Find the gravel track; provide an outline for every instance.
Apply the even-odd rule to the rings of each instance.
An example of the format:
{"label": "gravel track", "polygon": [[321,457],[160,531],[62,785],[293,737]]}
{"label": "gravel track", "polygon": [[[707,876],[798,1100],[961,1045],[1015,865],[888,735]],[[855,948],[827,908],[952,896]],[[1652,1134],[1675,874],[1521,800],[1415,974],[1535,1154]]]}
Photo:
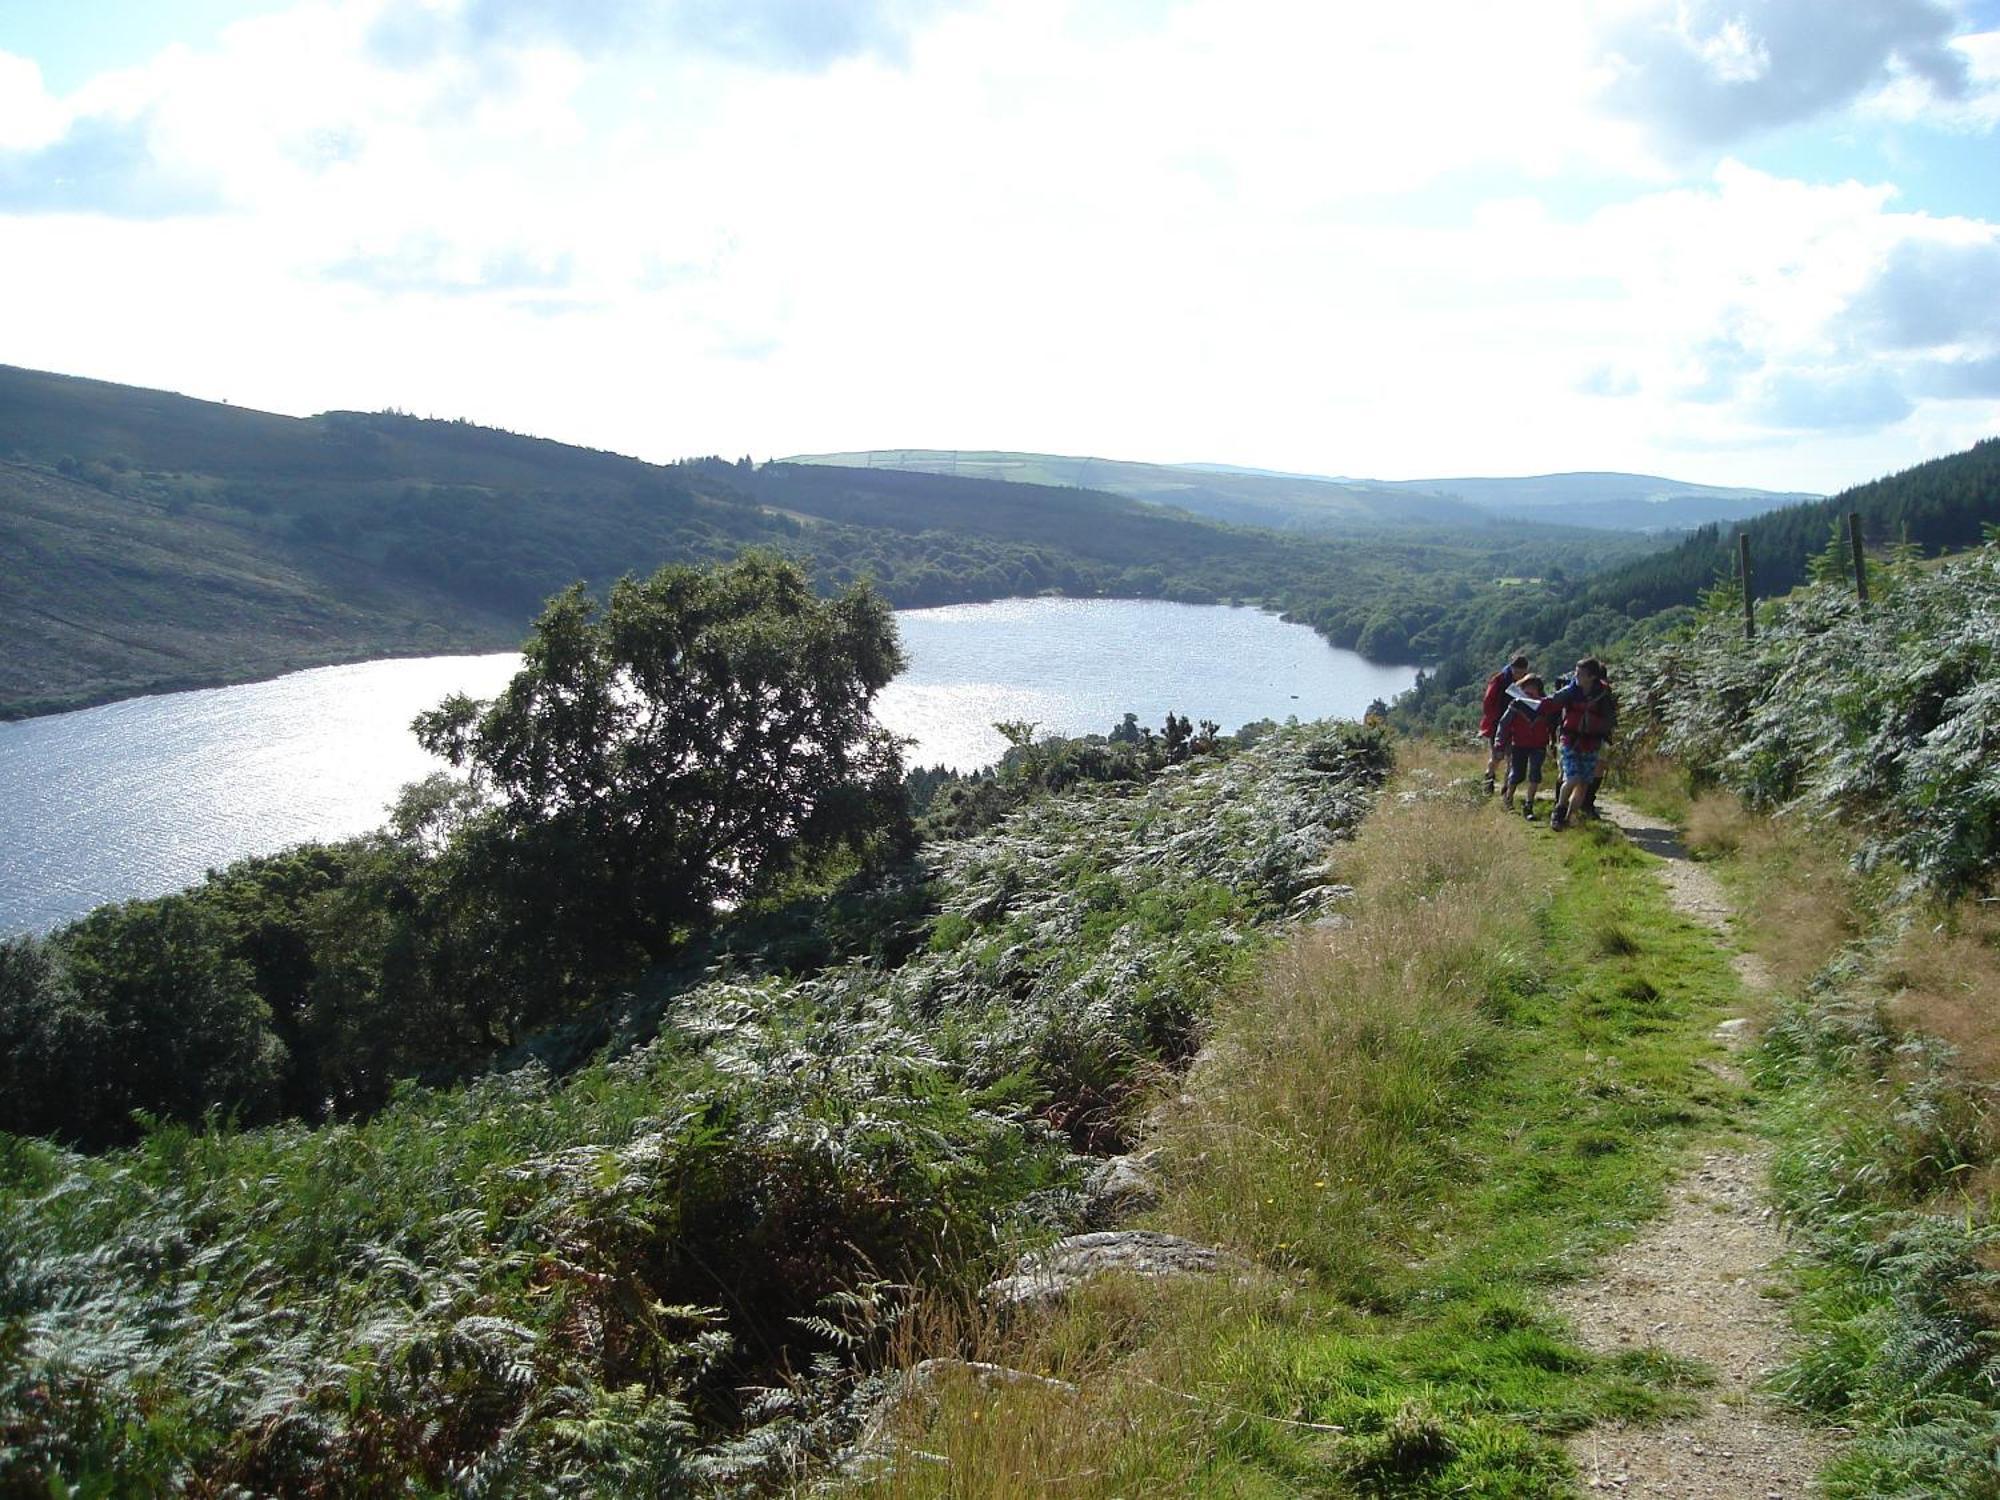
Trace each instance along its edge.
{"label": "gravel track", "polygon": [[[1701,1363],[1716,1376],[1704,1410],[1691,1418],[1651,1427],[1616,1426],[1591,1429],[1571,1439],[1569,1448],[1590,1492],[1682,1497],[1686,1500],[1791,1500],[1811,1494],[1813,1477],[1833,1451],[1831,1434],[1803,1426],[1758,1390],[1762,1379],[1788,1356],[1790,1339],[1782,1307],[1766,1293],[1778,1280],[1783,1246],[1776,1217],[1765,1197],[1771,1150],[1762,1144],[1710,1152],[1671,1187],[1666,1214],[1605,1260],[1597,1276],[1568,1288],[1554,1300],[1586,1346],[1607,1353],[1647,1347]],[[1677,910],[1726,938],[1733,908],[1712,873],[1692,860],[1669,825],[1607,797],[1603,812],[1635,844],[1662,859],[1659,873]],[[1739,954],[1731,961],[1749,989],[1763,993],[1772,987],[1768,970],[1753,954]],[[1748,1026],[1728,1021],[1717,1032],[1734,1049],[1748,1041]]]}

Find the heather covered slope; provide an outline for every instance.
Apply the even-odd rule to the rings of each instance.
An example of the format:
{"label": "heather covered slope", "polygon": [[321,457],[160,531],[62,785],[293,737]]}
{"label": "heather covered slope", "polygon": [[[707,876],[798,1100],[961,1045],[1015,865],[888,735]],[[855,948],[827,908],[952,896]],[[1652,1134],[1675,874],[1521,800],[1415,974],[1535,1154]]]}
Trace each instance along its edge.
{"label": "heather covered slope", "polygon": [[1951,896],[1981,890],[2000,876],[2000,544],[1990,544],[1930,568],[1908,559],[1871,570],[1871,603],[1863,607],[1849,582],[1837,576],[1761,607],[1756,641],[1745,641],[1739,615],[1728,601],[1702,615],[1688,631],[1636,655],[1626,671],[1625,708],[1634,732],[1707,782],[1728,787],[1754,808],[1790,812],[1856,833],[1866,863],[1898,865],[1930,890]]}
{"label": "heather covered slope", "polygon": [[1735,893],[1742,940],[1768,956],[1780,990],[1754,1063],[1777,1153],[1769,1191],[1786,1216],[1800,1260],[1795,1321],[1805,1342],[1772,1385],[1800,1408],[1853,1434],[1820,1480],[1834,1500],[1991,1496],[2000,1446],[2000,1325],[1993,1255],[2000,1242],[2000,1136],[1993,1107],[2000,1073],[2000,543],[1930,565],[1905,555],[1872,570],[1869,606],[1838,573],[1761,608],[1754,644],[1725,597],[1680,637],[1638,654],[1625,667],[1630,765]]}

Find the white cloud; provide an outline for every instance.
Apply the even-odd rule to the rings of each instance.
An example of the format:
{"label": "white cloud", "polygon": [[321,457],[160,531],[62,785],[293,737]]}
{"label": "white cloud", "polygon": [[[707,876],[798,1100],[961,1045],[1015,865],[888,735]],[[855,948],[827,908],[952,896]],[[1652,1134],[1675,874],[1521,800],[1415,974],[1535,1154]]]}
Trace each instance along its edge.
{"label": "white cloud", "polygon": [[1958,96],[1941,99],[1922,77],[1899,70],[1884,88],[1859,102],[1856,112],[1865,118],[1901,123],[1919,122],[1972,133],[1985,133],[2000,125],[2000,30],[1956,36],[1949,45],[1962,61],[1967,85]]}
{"label": "white cloud", "polygon": [[1816,0],[1661,0],[1629,7],[1602,29],[1601,38],[1610,72],[1603,99],[1611,113],[1639,124],[1671,151],[1715,151],[1769,130],[1845,108],[1886,88],[1897,86],[1911,103],[1958,100],[1967,92],[1968,58],[1950,44],[1958,17],[1943,0],[1868,0],[1861,4],[1829,4]]}
{"label": "white cloud", "polygon": [[[907,445],[1015,446],[1396,476],[1595,467],[1668,468],[1691,452],[1726,458],[1742,482],[1820,488],[1895,405],[1861,378],[1852,311],[1902,246],[1941,232],[1881,184],[1803,185],[1725,161],[1684,182],[1656,161],[1657,117],[1603,118],[1602,12],[1575,0],[1521,11],[1449,0],[1417,27],[1390,9],[1190,0],[1165,11],[1040,0],[973,6],[850,6],[847,40],[805,37],[791,56],[684,31],[716,8],[599,3],[562,13],[517,4],[311,0],[48,101],[15,149],[46,152],[98,121],[130,132],[132,181],[198,184],[178,218],[109,223],[121,201],[53,198],[0,233],[0,311],[14,360],[296,410],[395,404],[655,456]],[[1756,10],[1690,35],[1706,87],[1777,88],[1799,55]],[[1930,413],[1985,388],[1983,366],[1944,371],[1936,350],[1888,374],[1917,406],[1882,453],[1944,430]],[[1803,454],[1790,436],[1812,388],[1847,415],[1825,454]],[[1919,41],[1860,50],[1867,80]],[[1856,96],[1819,72],[1805,93],[1822,102]],[[764,26],[786,8],[768,0],[743,23]],[[1599,205],[1586,213],[1563,195],[1580,182]]]}
{"label": "white cloud", "polygon": [[0,51],[0,152],[35,151],[59,141],[67,122],[61,105],[46,91],[39,66],[31,59]]}

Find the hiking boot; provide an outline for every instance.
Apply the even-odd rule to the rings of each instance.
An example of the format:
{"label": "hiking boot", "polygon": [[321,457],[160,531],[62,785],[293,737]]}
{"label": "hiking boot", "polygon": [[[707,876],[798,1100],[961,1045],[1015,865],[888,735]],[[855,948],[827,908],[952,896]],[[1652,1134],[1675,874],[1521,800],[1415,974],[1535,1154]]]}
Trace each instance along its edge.
{"label": "hiking boot", "polygon": [[1483,793],[1490,796],[1496,792],[1496,782],[1494,777],[1490,773],[1483,778]]}
{"label": "hiking boot", "polygon": [[1551,831],[1558,832],[1562,831],[1567,827],[1568,818],[1563,808],[1559,807],[1550,815],[1549,824]]}
{"label": "hiking boot", "polygon": [[1525,820],[1529,822],[1533,822],[1537,820],[1537,815],[1532,805],[1528,804],[1523,806],[1522,813]]}

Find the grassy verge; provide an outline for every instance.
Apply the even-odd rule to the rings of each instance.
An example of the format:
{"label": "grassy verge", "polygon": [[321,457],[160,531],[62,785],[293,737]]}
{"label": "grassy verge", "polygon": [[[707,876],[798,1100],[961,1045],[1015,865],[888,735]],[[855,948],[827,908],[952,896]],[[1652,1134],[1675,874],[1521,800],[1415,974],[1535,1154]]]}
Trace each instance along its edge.
{"label": "grassy verge", "polygon": [[1686,1408],[1704,1373],[1645,1351],[1608,1359],[1578,1348],[1549,1310],[1543,1293],[1656,1210],[1675,1161],[1694,1139],[1741,1123],[1745,1100],[1707,1068],[1710,1026],[1739,999],[1735,978],[1711,941],[1673,916],[1644,859],[1606,829],[1555,837],[1502,815],[1456,783],[1470,761],[1409,765],[1339,866],[1358,891],[1348,925],[1301,931],[1216,1013],[1209,1060],[1161,1115],[1155,1134],[1170,1180],[1154,1226],[1231,1247],[1260,1269],[1234,1285],[1174,1289],[1102,1284],[1048,1322],[958,1337],[952,1348],[1076,1385],[941,1383],[902,1408],[902,1440],[913,1455],[859,1487],[883,1496],[1565,1494],[1573,1478],[1561,1437],[1600,1420],[1652,1420]]}

